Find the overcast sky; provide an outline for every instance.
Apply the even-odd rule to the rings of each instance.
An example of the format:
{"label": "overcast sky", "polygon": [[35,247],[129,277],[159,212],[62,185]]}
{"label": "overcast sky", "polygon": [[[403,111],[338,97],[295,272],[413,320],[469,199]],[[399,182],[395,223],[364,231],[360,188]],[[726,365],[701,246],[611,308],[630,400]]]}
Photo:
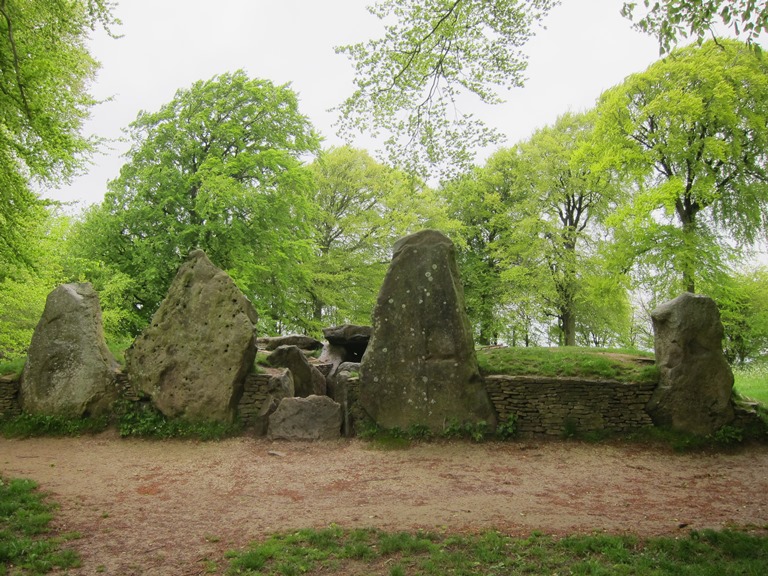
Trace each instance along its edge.
{"label": "overcast sky", "polygon": [[[120,0],[115,14],[123,23],[117,31],[124,36],[116,40],[97,32],[91,41],[92,53],[103,65],[91,92],[99,99],[113,98],[95,108],[85,130],[102,138],[116,139],[141,110],[154,111],[172,99],[176,90],[221,73],[243,68],[251,77],[267,79],[279,84],[290,82],[300,98],[300,111],[308,116],[325,139],[324,146],[341,144],[333,127],[336,117],[329,109],[339,104],[352,90],[352,66],[344,56],[335,54],[334,46],[366,40],[379,32],[381,23],[366,11],[367,0],[194,0]],[[530,58],[526,86],[506,93],[506,103],[487,109],[477,109],[478,114],[507,136],[506,146],[528,137],[534,130],[551,123],[565,111],[580,111],[591,107],[602,92],[635,72],[641,71],[658,58],[658,48],[654,39],[633,31],[629,22],[620,16],[621,0],[563,0],[562,5],[554,9],[526,50]],[[117,176],[128,144],[115,142],[107,153],[96,156],[86,175],[76,179],[71,185],[45,193],[49,197],[82,205],[102,201],[107,182]],[[370,142],[362,139],[354,144],[369,148]],[[478,160],[482,161],[492,150],[481,152]]]}

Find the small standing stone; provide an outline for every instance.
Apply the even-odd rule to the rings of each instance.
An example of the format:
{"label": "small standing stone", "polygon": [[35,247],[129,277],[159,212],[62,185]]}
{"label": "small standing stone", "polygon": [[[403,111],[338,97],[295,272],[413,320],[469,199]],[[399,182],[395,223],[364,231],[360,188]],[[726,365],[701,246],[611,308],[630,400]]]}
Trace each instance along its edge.
{"label": "small standing stone", "polygon": [[118,396],[115,382],[118,365],[106,344],[103,332],[101,312],[98,295],[90,283],[61,285],[48,295],[44,312],[34,332],[23,374],[20,395],[22,409],[26,412],[70,417],[97,416],[108,413],[112,403]]}
{"label": "small standing stone", "polygon": [[731,398],[734,376],[722,350],[723,329],[716,303],[709,297],[686,293],[656,308],[651,314],[654,329],[656,362],[660,371],[660,382],[649,403],[647,409],[655,424],[698,435],[709,435],[735,418]]}

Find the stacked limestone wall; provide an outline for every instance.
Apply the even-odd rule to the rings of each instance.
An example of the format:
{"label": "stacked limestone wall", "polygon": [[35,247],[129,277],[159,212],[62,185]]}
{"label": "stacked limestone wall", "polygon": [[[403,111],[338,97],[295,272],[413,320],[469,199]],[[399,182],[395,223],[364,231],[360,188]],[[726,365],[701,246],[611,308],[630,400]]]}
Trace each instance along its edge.
{"label": "stacked limestone wall", "polygon": [[652,426],[652,422],[645,409],[657,383],[630,384],[612,381],[596,381],[513,376],[487,376],[484,381],[501,423],[512,413],[517,417],[518,432],[523,436],[538,436],[543,435],[558,436],[570,431],[582,433],[595,431],[626,432]]}
{"label": "stacked limestone wall", "polygon": [[0,418],[9,418],[17,416],[22,412],[19,404],[18,397],[19,388],[20,384],[18,380],[10,377],[0,377]]}
{"label": "stacked limestone wall", "polygon": [[244,426],[250,427],[256,424],[258,415],[268,395],[268,391],[271,375],[269,374],[260,374],[252,373],[247,376],[244,383],[244,389],[243,394],[238,405],[238,415],[239,419]]}
{"label": "stacked limestone wall", "polygon": [[[653,425],[645,408],[656,387],[656,383],[630,384],[608,381],[501,376],[492,375],[485,378],[486,386],[500,421],[504,421],[509,414],[515,414],[520,435],[524,437],[539,436],[559,436],[568,431],[584,433],[594,431],[627,432]],[[268,395],[270,374],[250,374],[245,381],[244,391],[238,406],[238,417],[247,428],[258,424],[258,415]],[[3,377],[0,381],[0,419],[20,415],[18,399],[19,382]],[[121,397],[133,401],[139,400],[124,375],[118,374],[117,382]],[[354,417],[356,408],[356,393],[351,393],[346,415]],[[349,387],[356,392],[357,378],[350,378]]]}

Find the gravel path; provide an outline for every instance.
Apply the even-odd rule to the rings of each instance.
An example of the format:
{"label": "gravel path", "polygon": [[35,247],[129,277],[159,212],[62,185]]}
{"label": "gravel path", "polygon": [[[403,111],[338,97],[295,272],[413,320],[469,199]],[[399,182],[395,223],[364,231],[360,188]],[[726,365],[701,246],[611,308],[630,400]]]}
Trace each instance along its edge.
{"label": "gravel path", "polygon": [[204,574],[207,561],[224,567],[223,553],[275,531],[337,524],[346,527],[377,527],[389,530],[427,529],[457,531],[479,531],[492,528],[524,536],[535,530],[553,534],[604,532],[672,536],[693,529],[734,527],[768,527],[768,446],[754,446],[731,453],[678,454],[666,449],[631,445],[549,441],[475,444],[459,442],[423,444],[401,451],[375,451],[365,442],[279,443],[245,437],[214,443],[122,440],[109,432],[99,436],[70,439],[0,440],[0,475],[32,478],[61,505],[55,522],[57,529],[80,532],[83,537],[73,543],[83,559],[83,568],[70,572],[74,575],[98,574],[162,576]]}

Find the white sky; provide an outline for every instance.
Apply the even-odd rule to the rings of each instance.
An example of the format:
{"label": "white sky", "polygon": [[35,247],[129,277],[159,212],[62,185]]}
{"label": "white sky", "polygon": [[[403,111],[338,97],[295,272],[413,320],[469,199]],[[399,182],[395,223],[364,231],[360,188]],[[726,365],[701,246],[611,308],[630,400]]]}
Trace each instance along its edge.
{"label": "white sky", "polygon": [[[378,34],[380,23],[365,10],[366,0],[165,0],[120,0],[115,14],[122,20],[121,39],[112,39],[101,33],[94,34],[91,53],[103,64],[91,93],[99,99],[113,98],[95,108],[86,131],[102,138],[116,139],[141,110],[154,111],[172,99],[176,90],[221,73],[243,68],[251,77],[267,79],[279,84],[290,82],[300,98],[300,111],[307,115],[325,139],[324,146],[341,144],[333,127],[336,117],[329,109],[341,102],[352,90],[353,68],[345,56],[335,54],[334,46],[363,41]],[[526,138],[536,129],[552,123],[562,112],[589,109],[601,93],[633,73],[641,71],[658,58],[658,48],[654,39],[631,30],[631,23],[619,15],[623,0],[564,0],[545,22],[547,29],[539,32],[526,49],[530,59],[526,87],[505,93],[506,103],[476,112],[508,137],[507,146]],[[84,205],[101,201],[108,181],[118,176],[128,144],[116,141],[106,154],[97,155],[86,174],[74,180],[72,185],[45,192],[50,198]],[[362,139],[354,144],[367,149],[372,143]],[[481,162],[492,150],[480,152]]]}

